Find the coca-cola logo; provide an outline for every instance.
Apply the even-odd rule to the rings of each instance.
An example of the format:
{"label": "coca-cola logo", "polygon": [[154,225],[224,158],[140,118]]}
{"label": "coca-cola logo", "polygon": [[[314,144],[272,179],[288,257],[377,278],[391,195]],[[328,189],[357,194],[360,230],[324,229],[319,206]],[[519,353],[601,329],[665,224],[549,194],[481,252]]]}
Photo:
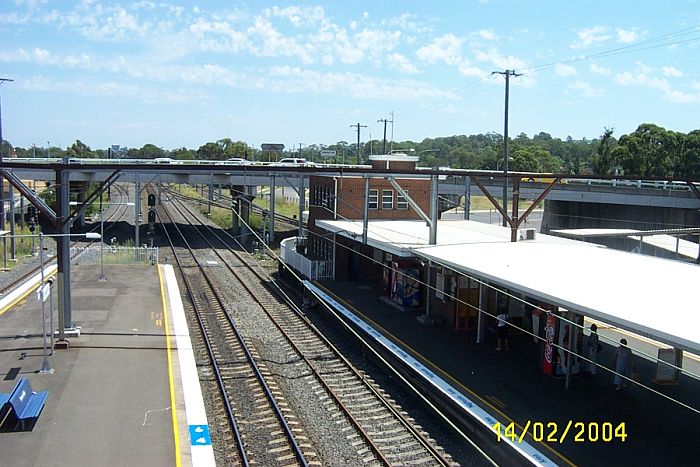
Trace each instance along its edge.
{"label": "coca-cola logo", "polygon": [[554,338],[554,328],[551,322],[548,319],[545,329],[546,342],[544,354],[545,361],[548,363],[552,363],[553,346],[552,345]]}

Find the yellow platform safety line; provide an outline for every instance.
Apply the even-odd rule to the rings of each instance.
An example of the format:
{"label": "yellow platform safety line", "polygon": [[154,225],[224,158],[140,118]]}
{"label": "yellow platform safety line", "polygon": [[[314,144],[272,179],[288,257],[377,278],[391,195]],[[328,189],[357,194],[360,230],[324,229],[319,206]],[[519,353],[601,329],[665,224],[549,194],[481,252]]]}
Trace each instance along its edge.
{"label": "yellow platform safety line", "polygon": [[[517,427],[522,428],[522,426],[490,402],[457,380],[449,374],[426,359],[417,351],[367,316],[366,316],[350,304],[348,307],[381,332],[385,335],[401,345],[425,365],[446,379],[452,384],[465,391],[499,414],[509,422],[513,422]],[[532,440],[530,435],[528,434],[533,443],[543,447],[567,464],[573,467],[577,465],[560,453],[545,443]],[[340,303],[348,305],[348,302],[342,299],[318,282],[313,282],[314,285],[320,288],[333,297]]]}
{"label": "yellow platform safety line", "polygon": [[[0,315],[4,314],[7,311],[11,309],[23,300],[30,294],[38,289],[41,284],[37,282],[37,284],[29,289],[23,294],[18,297],[7,305],[4,308],[0,309]],[[44,279],[46,280],[56,275],[56,271],[51,274],[47,275]]]}
{"label": "yellow platform safety line", "polygon": [[164,287],[164,283],[160,266],[158,266],[158,274],[159,278],[164,320],[164,325],[166,337],[166,343],[168,367],[168,374],[170,390],[171,413],[173,425],[173,432],[176,455],[176,467],[181,467],[181,456],[179,438],[179,427],[177,419],[174,380],[172,366],[172,355],[168,322],[167,313],[166,299]]}

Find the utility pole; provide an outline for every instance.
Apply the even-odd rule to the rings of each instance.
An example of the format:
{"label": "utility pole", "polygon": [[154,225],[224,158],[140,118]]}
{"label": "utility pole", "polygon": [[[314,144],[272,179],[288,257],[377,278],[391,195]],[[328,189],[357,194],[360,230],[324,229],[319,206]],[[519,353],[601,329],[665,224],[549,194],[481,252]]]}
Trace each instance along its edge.
{"label": "utility pole", "polygon": [[390,153],[394,152],[393,151],[393,147],[394,131],[394,112],[392,111],[390,112],[391,118],[390,122],[391,124],[391,134]]}
{"label": "utility pole", "polygon": [[[509,98],[509,77],[511,76],[515,77],[520,76],[523,74],[518,74],[513,70],[506,70],[503,72],[493,72],[490,74],[500,74],[505,76],[505,101],[504,124],[504,161],[503,170],[504,174],[503,189],[503,199],[502,203],[503,211],[507,214],[507,203],[508,181],[508,158],[509,154],[508,147],[508,120]],[[502,226],[507,227],[507,221],[504,215]]]}
{"label": "utility pole", "polygon": [[383,141],[383,154],[386,154],[386,131],[387,123],[390,121],[386,119],[381,119],[376,122],[382,123],[384,124]]}
{"label": "utility pole", "polygon": [[360,149],[360,129],[363,128],[367,128],[367,125],[361,125],[358,121],[358,123],[354,125],[350,125],[351,128],[355,128],[357,133],[357,164],[359,165],[361,164]]}
{"label": "utility pole", "polygon": [[[4,230],[5,225],[4,188],[4,178],[0,175],[0,230]],[[2,134],[2,123],[1,102],[0,98],[0,165],[3,161],[3,142],[4,142]],[[4,78],[0,78],[0,85],[6,82],[12,82],[13,79]]]}

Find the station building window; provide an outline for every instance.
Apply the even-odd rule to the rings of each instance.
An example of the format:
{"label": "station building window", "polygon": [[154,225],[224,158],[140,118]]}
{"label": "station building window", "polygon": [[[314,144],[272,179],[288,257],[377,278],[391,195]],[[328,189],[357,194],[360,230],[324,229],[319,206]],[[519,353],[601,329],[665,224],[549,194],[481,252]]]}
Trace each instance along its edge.
{"label": "station building window", "polygon": [[381,209],[384,210],[392,210],[394,206],[394,191],[385,189],[383,190],[382,191],[382,204]]}
{"label": "station building window", "polygon": [[369,192],[368,208],[371,210],[377,210],[378,208],[378,190],[376,189],[371,189]]}
{"label": "station building window", "polygon": [[[408,206],[408,202],[404,196],[397,192],[396,206],[397,210],[408,210],[409,204]],[[408,190],[404,190],[406,193],[408,196]]]}

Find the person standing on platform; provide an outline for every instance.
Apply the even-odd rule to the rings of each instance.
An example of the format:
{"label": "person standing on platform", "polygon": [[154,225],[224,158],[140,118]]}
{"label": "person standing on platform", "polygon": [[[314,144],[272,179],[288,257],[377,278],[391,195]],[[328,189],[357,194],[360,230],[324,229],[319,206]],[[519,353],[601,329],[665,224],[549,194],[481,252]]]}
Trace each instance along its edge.
{"label": "person standing on platform", "polygon": [[627,342],[624,338],[620,340],[620,344],[613,355],[611,362],[611,366],[615,367],[615,374],[614,378],[615,390],[618,391],[627,386],[626,382],[627,380],[622,376],[629,378],[631,373],[633,355],[631,351],[627,346]]}
{"label": "person standing on platform", "polygon": [[588,337],[587,344],[587,357],[589,360],[587,363],[588,368],[588,372],[592,375],[596,375],[596,362],[597,354],[599,351],[600,346],[599,341],[599,337],[597,333],[597,324],[591,324],[590,329],[590,333]]}
{"label": "person standing on platform", "polygon": [[[497,343],[496,350],[499,351],[503,348],[505,348],[505,350],[509,350],[508,330],[508,315],[506,309],[502,308],[497,316]],[[505,347],[502,345],[505,344]]]}

